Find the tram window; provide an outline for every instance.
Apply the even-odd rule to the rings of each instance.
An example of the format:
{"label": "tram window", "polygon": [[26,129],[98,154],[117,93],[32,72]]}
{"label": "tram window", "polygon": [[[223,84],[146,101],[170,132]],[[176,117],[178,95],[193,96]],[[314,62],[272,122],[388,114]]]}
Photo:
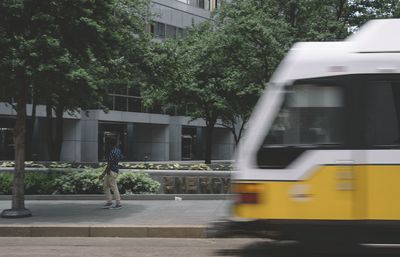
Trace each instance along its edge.
{"label": "tram window", "polygon": [[284,103],[275,120],[264,142],[264,145],[296,146],[303,145],[331,145],[340,144],[342,141],[341,133],[342,131],[341,113],[343,105],[343,98],[341,88],[332,86],[304,85],[295,85],[292,90],[287,92]]}
{"label": "tram window", "polygon": [[365,87],[363,87],[364,93],[364,102],[365,118],[364,122],[365,128],[365,142],[368,147],[391,147],[400,145],[400,81],[369,81]]}

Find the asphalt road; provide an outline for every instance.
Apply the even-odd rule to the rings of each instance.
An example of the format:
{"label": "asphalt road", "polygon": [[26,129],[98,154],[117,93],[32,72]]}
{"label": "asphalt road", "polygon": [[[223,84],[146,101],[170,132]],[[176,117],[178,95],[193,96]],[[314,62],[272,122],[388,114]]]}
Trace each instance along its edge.
{"label": "asphalt road", "polygon": [[389,256],[399,256],[400,250],[400,245],[392,246],[380,247],[379,252],[376,246],[363,248],[362,252],[354,253],[347,252],[337,253],[320,253],[306,252],[294,244],[289,242],[283,243],[270,242],[266,240],[254,239],[181,239],[137,238],[133,239],[123,238],[0,238],[0,257],[52,257],[56,256],[63,257],[81,256],[88,257],[103,257],[107,256],[130,257],[192,257],[223,256],[256,257],[260,256],[267,257],[294,257],[298,256],[313,257],[317,257]]}
{"label": "asphalt road", "polygon": [[138,238],[134,239],[116,238],[0,238],[0,257],[70,257],[74,256],[95,257],[111,256],[126,257],[191,257],[217,256],[217,252],[223,250],[237,249],[253,241],[248,239],[165,239],[154,238],[152,239]]}

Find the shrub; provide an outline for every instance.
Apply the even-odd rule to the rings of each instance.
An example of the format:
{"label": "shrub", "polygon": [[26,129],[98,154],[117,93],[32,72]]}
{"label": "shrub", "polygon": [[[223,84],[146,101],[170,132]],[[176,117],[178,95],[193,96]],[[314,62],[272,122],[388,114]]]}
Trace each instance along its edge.
{"label": "shrub", "polygon": [[0,194],[3,194],[8,195],[12,193],[12,191],[13,177],[11,173],[7,172],[0,172]]}
{"label": "shrub", "polygon": [[160,187],[160,183],[159,183],[151,178],[148,174],[144,173],[131,173],[125,172],[127,173],[121,173],[118,178],[118,184],[120,189],[120,193],[124,194],[125,193],[133,194],[144,193],[156,193]]}
{"label": "shrub", "polygon": [[[59,174],[49,173],[40,173],[38,172],[32,173],[28,172],[30,173],[25,173],[25,181],[24,179],[25,187],[25,194],[52,194],[56,189],[54,181]],[[6,172],[2,172],[0,175],[0,194],[12,194],[13,176],[11,173]]]}
{"label": "shrub", "polygon": [[25,174],[25,194],[54,194],[57,189],[57,187],[55,181],[62,175],[59,173],[29,172]]}
{"label": "shrub", "polygon": [[[83,171],[77,171],[65,173],[55,172],[29,172],[25,173],[25,194],[99,194],[103,194],[103,182],[99,178],[105,167],[101,167],[97,169],[87,169]],[[140,173],[121,173],[118,178],[118,185],[122,194],[127,193],[135,194],[136,193],[156,193],[161,185],[158,182],[153,180],[148,174]],[[0,172],[0,194],[7,195],[12,194],[12,189],[13,177],[11,173],[7,172]]]}
{"label": "shrub", "polygon": [[2,161],[4,162],[0,162],[0,167],[14,167],[14,162],[10,161]]}
{"label": "shrub", "polygon": [[58,193],[63,194],[99,194],[103,192],[103,188],[102,183],[98,178],[103,170],[103,167],[98,169],[89,169],[82,171],[69,172],[61,176],[55,180],[55,185]]}
{"label": "shrub", "polygon": [[210,170],[209,166],[206,164],[193,164],[195,165],[191,165],[189,169],[192,170]]}

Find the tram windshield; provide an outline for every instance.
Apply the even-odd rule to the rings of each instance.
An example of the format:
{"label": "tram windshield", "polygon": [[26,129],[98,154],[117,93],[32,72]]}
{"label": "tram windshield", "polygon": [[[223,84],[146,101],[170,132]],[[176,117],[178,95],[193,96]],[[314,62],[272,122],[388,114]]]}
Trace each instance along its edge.
{"label": "tram windshield", "polygon": [[285,100],[272,125],[264,142],[264,146],[299,146],[322,145],[337,145],[342,143],[342,116],[344,102],[342,88],[336,86],[332,86],[305,84],[292,86],[285,92]]}

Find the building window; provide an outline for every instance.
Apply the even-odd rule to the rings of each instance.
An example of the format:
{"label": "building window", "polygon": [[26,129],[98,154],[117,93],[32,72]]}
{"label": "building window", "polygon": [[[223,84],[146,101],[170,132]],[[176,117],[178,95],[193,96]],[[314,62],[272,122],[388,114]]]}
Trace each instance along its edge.
{"label": "building window", "polygon": [[11,119],[0,118],[0,160],[13,160],[14,158],[14,147],[13,132],[13,128],[15,124],[15,120]]}
{"label": "building window", "polygon": [[154,35],[155,33],[155,24],[154,23],[150,23],[149,26],[149,31],[151,35]]}
{"label": "building window", "polygon": [[204,9],[205,7],[205,0],[198,0],[198,7]]}
{"label": "building window", "polygon": [[172,26],[170,25],[166,25],[166,38],[176,38],[177,31],[177,27]]}
{"label": "building window", "polygon": [[114,96],[114,110],[121,111],[127,111],[127,98],[122,96]]}
{"label": "building window", "polygon": [[164,39],[165,37],[165,25],[164,23],[156,22],[155,25],[155,37],[158,38]]}
{"label": "building window", "polygon": [[122,87],[119,87],[113,91],[105,101],[105,106],[109,107],[109,110],[129,112],[137,112],[150,113],[165,114],[166,112],[162,106],[157,105],[149,108],[145,108],[144,106],[142,97],[140,95],[140,90],[136,87],[131,87],[126,86]]}
{"label": "building window", "polygon": [[143,104],[142,103],[142,99],[139,97],[128,97],[128,112],[144,112]]}
{"label": "building window", "polygon": [[184,29],[180,28],[177,28],[177,37],[182,37],[186,34],[185,33]]}
{"label": "building window", "polygon": [[170,25],[159,22],[155,22],[151,24],[150,25],[150,32],[153,36],[154,37],[160,39],[165,39],[181,37],[186,35],[186,31],[185,29]]}
{"label": "building window", "polygon": [[209,10],[210,10],[210,0],[178,0],[178,1],[195,7],[204,9]]}

